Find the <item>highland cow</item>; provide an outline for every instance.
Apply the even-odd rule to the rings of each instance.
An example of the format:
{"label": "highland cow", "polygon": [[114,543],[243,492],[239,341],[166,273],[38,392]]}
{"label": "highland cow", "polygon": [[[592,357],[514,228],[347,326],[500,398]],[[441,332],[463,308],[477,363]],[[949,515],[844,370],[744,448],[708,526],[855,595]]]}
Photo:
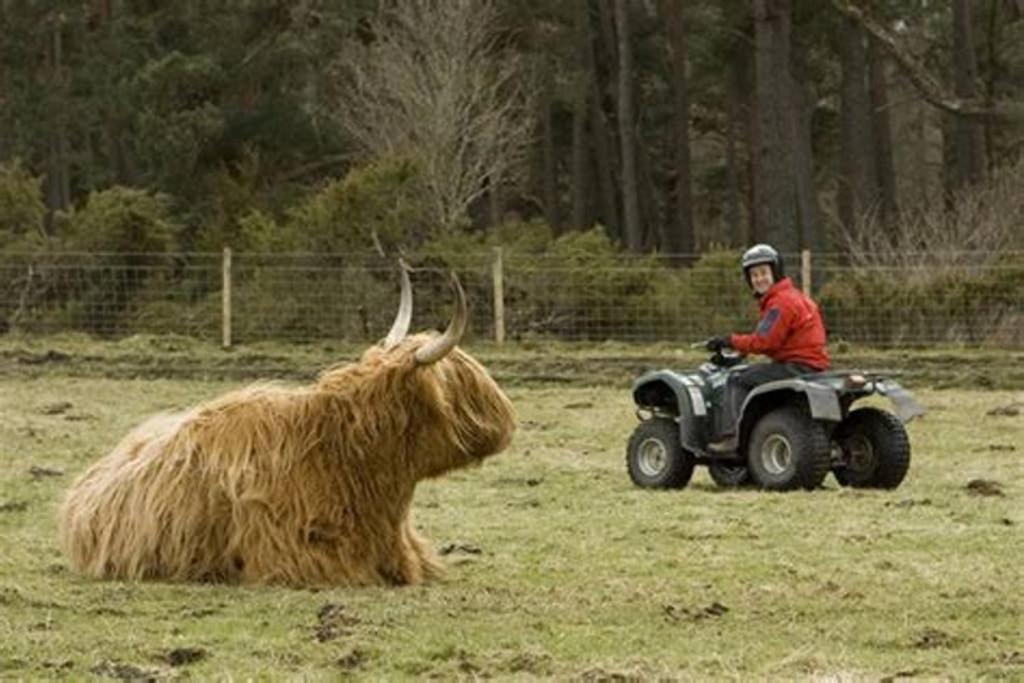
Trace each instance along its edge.
{"label": "highland cow", "polygon": [[401,304],[393,328],[381,344],[368,349],[356,363],[327,369],[312,386],[296,388],[257,384],[180,413],[155,416],[135,429],[108,454],[86,470],[69,489],[60,511],[60,539],[75,569],[91,577],[311,585],[412,584],[437,575],[441,566],[431,547],[414,530],[410,510],[417,482],[475,463],[506,448],[514,429],[514,410],[504,393],[477,361],[457,347],[467,321],[466,299],[456,277],[452,277],[457,307],[445,333],[407,336],[412,310],[411,284],[403,267]]}

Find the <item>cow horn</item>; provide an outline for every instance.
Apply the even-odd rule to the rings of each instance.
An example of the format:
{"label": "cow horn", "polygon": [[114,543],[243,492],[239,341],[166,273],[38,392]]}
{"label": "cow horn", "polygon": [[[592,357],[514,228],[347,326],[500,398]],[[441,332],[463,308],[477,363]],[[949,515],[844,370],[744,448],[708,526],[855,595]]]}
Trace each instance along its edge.
{"label": "cow horn", "polygon": [[413,302],[412,301],[412,290],[409,275],[409,269],[406,263],[400,259],[401,285],[400,306],[392,327],[388,334],[381,344],[384,349],[388,349],[400,343],[407,335],[411,323]]}
{"label": "cow horn", "polygon": [[430,364],[438,361],[448,354],[459,342],[464,334],[468,319],[468,308],[464,292],[457,276],[453,271],[451,275],[451,284],[456,296],[456,304],[455,311],[449,324],[443,335],[426,343],[416,350],[415,357],[418,364]]}

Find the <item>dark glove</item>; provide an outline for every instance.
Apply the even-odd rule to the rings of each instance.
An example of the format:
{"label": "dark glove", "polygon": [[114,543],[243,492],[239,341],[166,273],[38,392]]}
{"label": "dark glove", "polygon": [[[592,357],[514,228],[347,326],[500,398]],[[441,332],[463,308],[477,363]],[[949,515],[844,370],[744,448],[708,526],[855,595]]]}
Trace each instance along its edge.
{"label": "dark glove", "polygon": [[714,352],[718,352],[731,346],[729,336],[715,336],[706,341],[705,346],[708,351]]}

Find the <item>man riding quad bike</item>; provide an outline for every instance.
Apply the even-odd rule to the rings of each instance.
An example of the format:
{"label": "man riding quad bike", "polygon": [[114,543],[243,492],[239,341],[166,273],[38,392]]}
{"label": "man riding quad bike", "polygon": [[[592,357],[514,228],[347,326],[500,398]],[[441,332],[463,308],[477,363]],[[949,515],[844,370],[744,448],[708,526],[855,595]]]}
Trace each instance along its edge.
{"label": "man riding quad bike", "polygon": [[[646,488],[681,488],[689,482],[696,465],[707,465],[712,479],[721,486],[733,487],[751,483],[768,490],[815,489],[831,470],[843,486],[891,489],[902,483],[910,464],[910,445],[903,423],[925,411],[896,381],[879,375],[849,371],[811,372],[762,384],[747,394],[734,422],[731,409],[724,408],[729,377],[748,368],[739,356],[717,352],[695,372],[682,374],[667,369],[646,373],[634,382],[633,395],[641,421],[630,438],[627,449],[627,468],[633,483]],[[896,414],[874,407],[850,408],[855,401],[876,394],[889,397]],[[708,448],[723,442],[723,434],[735,434],[732,449]]]}
{"label": "man riding quad bike", "polygon": [[[723,485],[738,485],[750,480],[766,489],[816,488],[831,468],[843,484],[892,488],[900,484],[909,466],[910,447],[900,419],[873,407],[850,412],[850,406],[856,399],[875,393],[887,395],[896,403],[897,413],[905,420],[924,411],[902,387],[882,377],[851,372],[830,372],[825,331],[817,305],[785,277],[782,258],[773,247],[760,243],[745,252],[740,261],[745,280],[759,302],[760,319],[754,333],[714,337],[701,344],[716,354],[695,373],[682,375],[666,370],[646,374],[634,384],[634,401],[651,416],[636,429],[627,450],[627,465],[633,481],[641,486],[676,487],[686,485],[696,464],[709,464],[713,480]],[[744,364],[742,355],[725,355],[726,350],[767,355],[771,363]]]}

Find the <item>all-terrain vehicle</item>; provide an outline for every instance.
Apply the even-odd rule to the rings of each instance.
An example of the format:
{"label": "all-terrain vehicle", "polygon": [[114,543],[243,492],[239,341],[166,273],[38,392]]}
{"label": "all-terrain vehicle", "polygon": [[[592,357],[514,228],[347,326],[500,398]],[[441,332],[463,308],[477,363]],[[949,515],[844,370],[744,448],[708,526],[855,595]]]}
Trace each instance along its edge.
{"label": "all-terrain vehicle", "polygon": [[[645,373],[633,383],[633,396],[640,422],[629,439],[626,456],[628,473],[635,484],[647,488],[683,488],[690,480],[696,465],[707,465],[712,479],[723,488],[750,484],[771,490],[814,489],[820,485],[830,470],[842,486],[890,489],[900,486],[909,468],[911,450],[904,423],[926,411],[911,395],[890,377],[865,372],[831,371],[806,374],[757,386],[746,396],[734,425],[723,408],[729,376],[747,367],[743,357],[718,351],[694,372],[682,374],[667,369]],[[850,408],[855,401],[876,394],[888,397],[895,413],[873,407]]]}

